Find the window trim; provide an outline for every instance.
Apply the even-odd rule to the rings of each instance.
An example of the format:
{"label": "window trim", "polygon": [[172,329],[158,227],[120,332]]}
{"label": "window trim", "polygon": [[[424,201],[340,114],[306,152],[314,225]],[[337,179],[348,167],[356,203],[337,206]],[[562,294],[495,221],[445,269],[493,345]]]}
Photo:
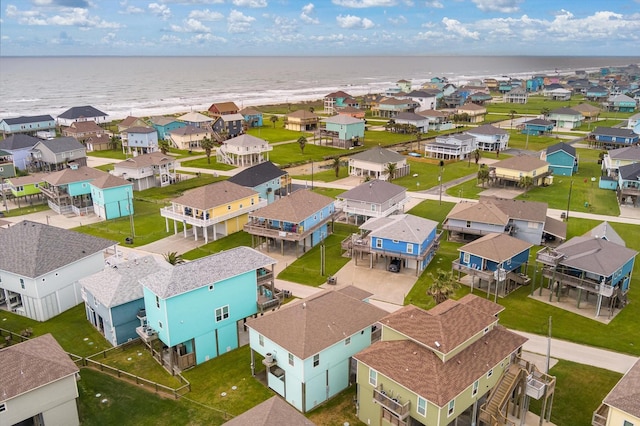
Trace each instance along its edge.
{"label": "window trim", "polygon": [[318,353],[313,356],[313,366],[314,368],[319,366],[320,362],[320,354]]}
{"label": "window trim", "polygon": [[225,305],[215,309],[215,318],[216,322],[220,322],[225,320],[229,318],[230,317],[229,312],[229,305]]}
{"label": "window trim", "polygon": [[493,375],[493,368],[491,368],[487,373],[486,377],[489,378]]}
{"label": "window trim", "polygon": [[260,346],[264,347],[264,336],[261,334],[259,334],[258,337],[258,342]]}
{"label": "window trim", "polygon": [[289,365],[294,366],[295,363],[293,354],[292,353],[288,353],[288,361]]}
{"label": "window trim", "polygon": [[369,370],[369,376],[368,380],[369,384],[375,387],[377,387],[377,375],[378,375],[377,371],[371,368]]}
{"label": "window trim", "polygon": [[448,417],[452,416],[455,411],[455,399],[453,399],[449,402],[448,407],[448,413],[447,417]]}
{"label": "window trim", "polygon": [[[426,417],[427,407],[427,403],[426,399],[419,396],[417,398],[416,408],[416,412],[420,415],[424,417]],[[421,402],[424,402],[424,406],[421,413]]]}
{"label": "window trim", "polygon": [[472,397],[474,397],[478,394],[479,386],[479,380],[477,380],[473,383],[472,388]]}
{"label": "window trim", "polygon": [[7,412],[7,404],[6,402],[2,402],[1,404],[0,402],[0,413],[5,412]]}

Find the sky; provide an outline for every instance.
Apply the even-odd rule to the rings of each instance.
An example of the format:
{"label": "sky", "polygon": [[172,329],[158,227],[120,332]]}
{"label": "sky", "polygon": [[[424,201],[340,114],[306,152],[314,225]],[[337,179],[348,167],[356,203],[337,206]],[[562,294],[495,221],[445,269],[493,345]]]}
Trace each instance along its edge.
{"label": "sky", "polygon": [[1,0],[0,5],[0,56],[87,55],[130,55],[139,56],[188,55],[221,56],[290,55],[294,56],[345,55],[508,55],[565,56],[638,56],[640,52],[640,0],[317,0],[313,2],[289,0]]}

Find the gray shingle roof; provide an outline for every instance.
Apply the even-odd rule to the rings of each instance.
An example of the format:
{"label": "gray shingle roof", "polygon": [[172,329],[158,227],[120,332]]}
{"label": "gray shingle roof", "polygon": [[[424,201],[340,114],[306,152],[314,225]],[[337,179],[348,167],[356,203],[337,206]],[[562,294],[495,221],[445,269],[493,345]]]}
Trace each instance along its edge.
{"label": "gray shingle roof", "polygon": [[0,402],[9,400],[17,396],[75,374],[80,371],[51,334],[46,334],[0,350],[0,391]]}
{"label": "gray shingle roof", "polygon": [[639,254],[636,251],[606,240],[589,236],[575,237],[557,247],[556,251],[564,255],[560,264],[595,274],[605,276],[609,276],[632,258]]}
{"label": "gray shingle roof", "polygon": [[285,426],[289,425],[294,426],[314,426],[315,424],[277,395],[276,395],[248,410],[229,421],[223,424],[226,426],[275,426],[273,425]]}
{"label": "gray shingle roof", "polygon": [[77,107],[73,107],[64,112],[57,117],[60,118],[69,119],[86,118],[106,116],[109,115],[99,110],[92,106],[79,106]]}
{"label": "gray shingle roof", "polygon": [[220,252],[194,261],[176,265],[167,270],[161,271],[140,279],[140,283],[162,299],[173,297],[202,287],[217,283],[238,275],[264,267],[271,267],[277,261],[249,247],[240,246],[229,250]]}
{"label": "gray shingle roof", "polygon": [[266,145],[268,143],[265,140],[248,134],[243,134],[225,141],[224,142],[225,145],[240,147],[257,147]]}
{"label": "gray shingle roof", "polygon": [[95,179],[109,175],[108,173],[100,170],[85,166],[81,166],[76,169],[68,168],[56,172],[50,173],[45,175],[44,180],[51,185],[57,186],[77,182],[88,181],[92,181]]}
{"label": "gray shingle roof", "polygon": [[609,157],[612,159],[631,160],[640,161],[640,146],[634,145],[635,146],[630,146],[616,149],[608,151]]}
{"label": "gray shingle roof", "polygon": [[369,150],[352,155],[351,158],[356,160],[374,163],[379,164],[396,163],[403,160],[405,158],[401,155],[394,151],[377,146]]}
{"label": "gray shingle roof", "polygon": [[117,163],[116,164],[117,167],[136,169],[149,166],[156,165],[165,165],[171,163],[177,163],[176,158],[169,155],[163,154],[160,152],[152,152],[154,153],[141,154],[135,157],[132,157]]}
{"label": "gray shingle roof", "polygon": [[425,117],[421,115],[417,114],[413,112],[399,112],[395,118],[395,120],[419,121],[424,121]]}
{"label": "gray shingle roof", "polygon": [[301,189],[281,198],[266,206],[251,213],[252,217],[284,221],[294,223],[298,223],[316,213],[334,202],[332,198],[316,193],[306,189]]}
{"label": "gray shingle roof", "polygon": [[10,125],[23,124],[34,123],[46,121],[53,121],[52,115],[40,115],[38,116],[23,116],[11,118],[6,118],[1,120]]}
{"label": "gray shingle roof", "polygon": [[406,193],[406,188],[389,182],[377,180],[373,180],[361,184],[339,195],[338,198],[346,200],[361,201],[360,202],[381,204],[402,193]]}
{"label": "gray shingle roof", "polygon": [[523,124],[527,125],[531,125],[550,126],[554,123],[548,120],[547,120],[536,118],[537,119],[532,119],[524,122]]}
{"label": "gray shingle roof", "polygon": [[175,122],[179,122],[175,117],[155,116],[151,117],[149,121],[153,124],[160,126],[165,126],[168,124]]}
{"label": "gray shingle roof", "polygon": [[634,138],[638,138],[638,135],[634,133],[631,129],[618,128],[612,127],[596,127],[592,132],[593,135],[612,136],[619,137]]}
{"label": "gray shingle roof", "polygon": [[245,187],[252,188],[283,176],[287,175],[287,172],[281,169],[271,162],[267,161],[248,168],[229,178],[228,181]]}
{"label": "gray shingle roof", "polygon": [[60,153],[72,151],[85,149],[85,147],[73,137],[63,137],[49,140],[43,140],[39,142],[38,146],[40,145],[45,146],[49,150],[54,153]]}
{"label": "gray shingle roof", "polygon": [[572,146],[566,143],[562,142],[560,142],[547,148],[547,155],[559,151],[563,151],[569,154],[575,158],[576,158],[576,149]]}
{"label": "gray shingle roof", "polygon": [[490,124],[484,124],[486,125],[479,126],[475,128],[467,130],[465,133],[473,135],[504,135],[509,133],[506,130],[496,127]]}
{"label": "gray shingle roof", "polygon": [[137,127],[131,127],[126,129],[126,133],[130,134],[131,133],[144,133],[142,134],[155,133],[156,129],[152,127],[135,126]]}
{"label": "gray shingle roof", "polygon": [[622,179],[632,181],[640,181],[640,163],[633,163],[635,164],[630,164],[619,167],[619,174]]}
{"label": "gray shingle roof", "polygon": [[611,226],[606,220],[582,235],[586,236],[590,236],[596,238],[603,238],[609,241],[625,247],[626,247],[626,243],[620,236]]}
{"label": "gray shingle roof", "polygon": [[361,227],[361,229],[371,230],[371,236],[405,242],[418,243],[422,243],[439,224],[432,220],[408,214],[401,214],[399,215],[393,215],[383,218],[373,218],[366,221]]}
{"label": "gray shingle roof", "polygon": [[15,134],[10,136],[3,140],[0,140],[0,148],[7,150],[17,150],[31,148],[37,144],[41,140],[37,138],[29,135],[23,134]]}
{"label": "gray shingle roof", "polygon": [[517,155],[500,161],[491,165],[491,167],[497,168],[501,168],[520,171],[526,172],[530,172],[546,165],[547,167],[549,163],[538,158],[532,156],[524,155]]}
{"label": "gray shingle roof", "polygon": [[619,410],[623,411],[637,418],[640,417],[640,359],[627,372],[603,400],[604,403]]}
{"label": "gray shingle roof", "polygon": [[25,220],[5,230],[0,231],[0,245],[3,249],[3,254],[0,258],[0,269],[30,278],[35,278],[102,251],[109,247],[116,246],[117,242],[47,225]]}
{"label": "gray shingle roof", "polygon": [[139,280],[155,273],[162,269],[170,269],[171,265],[163,260],[158,260],[152,255],[148,255],[141,258],[132,260],[108,267],[104,270],[88,277],[80,279],[79,283],[92,294],[94,298],[107,308],[111,308],[132,301],[137,300],[143,297],[143,290]]}
{"label": "gray shingle roof", "polygon": [[132,183],[120,177],[112,175],[108,173],[104,175],[97,178],[91,182],[91,185],[95,187],[100,189],[104,189],[123,186],[133,186]]}
{"label": "gray shingle roof", "polygon": [[569,108],[563,107],[552,110],[549,114],[550,115],[564,115],[581,116],[581,113],[575,110]]}
{"label": "gray shingle roof", "polygon": [[363,123],[363,120],[346,115],[343,114],[325,118],[321,120],[322,122],[336,124],[342,124],[346,125],[359,123]]}

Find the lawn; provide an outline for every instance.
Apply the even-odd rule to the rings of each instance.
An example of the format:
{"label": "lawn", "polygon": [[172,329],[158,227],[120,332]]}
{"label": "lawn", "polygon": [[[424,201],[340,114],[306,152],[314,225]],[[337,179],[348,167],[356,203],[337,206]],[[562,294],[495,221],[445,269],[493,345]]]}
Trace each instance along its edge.
{"label": "lawn", "polygon": [[597,127],[613,127],[620,124],[626,120],[624,119],[608,119],[604,118],[596,122],[583,122],[583,124],[574,130],[583,131],[593,131]]}
{"label": "lawn", "polygon": [[87,156],[91,157],[104,158],[118,160],[125,160],[128,156],[119,149],[117,150],[111,150],[93,151],[87,152]]}
{"label": "lawn", "polygon": [[477,178],[473,178],[473,179],[447,189],[445,194],[452,196],[461,198],[472,199],[479,199],[480,195],[479,194],[489,188],[485,185],[484,188],[481,183],[478,182]]}
{"label": "lawn", "polygon": [[[509,147],[511,148],[526,149],[532,151],[538,151],[545,150],[550,146],[554,145],[562,141],[554,135],[542,135],[544,136],[525,135],[516,130],[510,130]],[[582,136],[584,135],[576,135],[576,139]]]}
{"label": "lawn", "polygon": [[205,245],[199,247],[183,254],[182,257],[186,260],[193,260],[214,254],[224,250],[226,250],[241,246],[251,246],[251,235],[243,231],[239,232],[236,232],[215,241],[212,241]]}
{"label": "lawn", "polygon": [[328,276],[333,275],[345,265],[350,259],[342,256],[341,242],[347,237],[359,229],[355,226],[338,223],[334,223],[334,232],[324,240],[325,254],[325,272],[323,276],[321,273],[321,245],[319,244],[314,247],[301,256],[279,273],[277,278],[280,279],[308,285],[316,287],[326,282]]}
{"label": "lawn", "polygon": [[180,163],[180,167],[192,167],[197,168],[217,170],[221,170],[225,171],[235,169],[235,167],[224,163],[217,162],[215,154],[212,153],[209,162],[206,157],[192,160],[184,161]]}
{"label": "lawn", "polygon": [[[312,107],[316,113],[321,113],[324,108],[324,101],[322,99],[310,101],[305,101],[298,103],[289,103],[273,104],[260,106],[255,108],[262,112],[266,115],[271,114],[279,114],[277,115],[287,114],[294,111],[302,109],[307,110]],[[271,123],[268,121],[268,117],[265,116],[264,123]]]}
{"label": "lawn", "polygon": [[[7,211],[4,207],[4,204],[1,205],[0,210],[4,216],[9,217],[16,217],[36,212],[50,210],[49,206],[46,202],[32,205],[28,205],[28,201],[23,200],[19,202],[22,207],[16,208],[18,207],[11,208]],[[52,215],[58,214],[52,211]],[[11,204],[11,206],[15,206],[15,204]]]}
{"label": "lawn", "polygon": [[346,191],[342,189],[330,188],[325,188],[315,187],[313,190],[314,192],[327,196],[331,198],[335,198],[339,196],[341,194],[345,192]]}
{"label": "lawn", "polygon": [[569,101],[556,101],[548,99],[543,96],[533,96],[529,96],[526,104],[500,103],[490,103],[486,105],[487,111],[489,113],[500,113],[510,115],[510,111],[512,110],[516,111],[516,115],[540,115],[543,108],[548,108],[550,111],[558,108],[575,106],[585,101],[583,99],[575,98]]}
{"label": "lawn", "polygon": [[348,388],[325,403],[306,414],[308,418],[317,425],[328,426],[342,426],[347,424],[355,426],[366,425],[358,419],[356,413],[356,409],[354,401],[357,396],[357,386],[353,385]]}
{"label": "lawn", "polygon": [[168,200],[182,195],[186,191],[194,188],[203,186],[226,179],[226,177],[215,177],[209,174],[201,174],[200,176],[184,179],[179,182],[178,183],[163,187],[156,187],[141,191],[135,192],[135,199],[146,200]]}
{"label": "lawn", "polygon": [[[283,168],[309,163],[315,161],[321,161],[336,156],[344,155],[348,152],[338,148],[328,147],[324,145],[315,145],[309,140],[305,146],[303,153],[298,143],[293,143],[274,146],[274,150],[269,153],[269,159]],[[309,175],[310,173],[311,165],[309,164]]]}
{"label": "lawn", "polygon": [[301,132],[284,129],[283,120],[280,116],[279,121],[274,124],[269,120],[270,116],[264,116],[264,125],[261,127],[256,127],[250,128],[246,133],[264,140],[270,143],[289,141],[297,141],[301,136],[305,136],[309,140],[312,138],[313,134],[309,132]]}
{"label": "lawn", "polygon": [[[338,176],[336,176],[335,171],[331,166],[322,166],[315,164],[313,172],[313,180],[317,181],[328,182],[332,182],[336,180],[341,179],[348,177],[348,167],[347,162],[342,162],[341,166],[339,170]],[[311,164],[306,168],[307,174],[292,175],[291,178],[294,179],[307,180],[311,181]]]}

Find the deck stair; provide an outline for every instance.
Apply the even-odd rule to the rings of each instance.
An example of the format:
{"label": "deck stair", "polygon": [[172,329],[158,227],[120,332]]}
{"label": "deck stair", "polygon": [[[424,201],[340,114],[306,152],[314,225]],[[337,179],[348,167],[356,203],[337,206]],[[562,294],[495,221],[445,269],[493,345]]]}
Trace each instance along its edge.
{"label": "deck stair", "polygon": [[483,424],[493,426],[506,424],[507,414],[505,408],[515,387],[521,382],[522,376],[528,373],[517,364],[512,364],[489,395],[486,403],[481,407],[480,420]]}

